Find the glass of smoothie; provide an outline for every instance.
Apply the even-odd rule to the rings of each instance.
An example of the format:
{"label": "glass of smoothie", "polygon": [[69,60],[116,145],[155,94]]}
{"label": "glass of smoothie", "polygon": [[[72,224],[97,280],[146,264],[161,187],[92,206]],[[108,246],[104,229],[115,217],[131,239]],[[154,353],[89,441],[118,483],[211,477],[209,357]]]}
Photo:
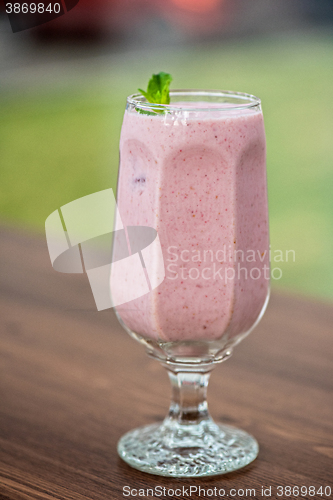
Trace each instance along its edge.
{"label": "glass of smoothie", "polygon": [[[127,302],[117,299],[115,308],[119,321],[130,335],[144,345],[149,355],[161,362],[168,372],[172,388],[172,403],[165,421],[130,431],[119,440],[118,449],[119,456],[133,467],[152,474],[177,477],[209,476],[234,471],[252,462],[258,454],[258,443],[252,436],[242,430],[213,421],[208,411],[206,395],[210,374],[216,364],[230,357],[234,348],[255,326],[263,315],[269,296],[269,239],[266,176],[266,150],[264,124],[260,100],[252,95],[230,91],[174,90],[170,92],[170,104],[151,104],[140,94],[128,96],[120,142],[120,162],[117,197],[117,203],[123,226],[127,232],[127,243],[130,255],[139,255],[147,285],[140,290],[134,275],[122,280],[111,274],[111,293],[118,298],[127,286],[136,298]],[[151,231],[147,244],[139,229]],[[117,254],[117,237],[112,251]]]}

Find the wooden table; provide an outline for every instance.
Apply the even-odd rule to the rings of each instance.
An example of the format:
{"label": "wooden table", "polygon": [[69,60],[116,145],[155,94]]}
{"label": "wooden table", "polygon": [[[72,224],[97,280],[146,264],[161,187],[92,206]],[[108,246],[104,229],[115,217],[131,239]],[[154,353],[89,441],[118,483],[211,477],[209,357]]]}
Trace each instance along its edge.
{"label": "wooden table", "polygon": [[224,489],[229,498],[265,498],[261,489],[271,487],[271,498],[291,498],[277,486],[332,487],[332,496],[304,494],[303,498],[333,498],[333,426],[332,420],[333,344],[333,307],[327,303],[274,293],[264,318],[255,331],[236,348],[232,358],[216,368],[212,375],[209,392],[210,409],[214,418],[240,427],[256,436],[260,445],[260,454],[255,462],[238,472],[204,479],[169,479],[142,473],[131,468],[117,456],[116,445],[122,434],[135,427],[163,419],[167,411],[169,400],[169,383],[164,369],[147,355],[119,326],[112,310],[97,313],[86,275],[57,274],[50,265],[45,239],[2,227],[0,239],[1,269],[0,359],[1,363],[0,402],[0,499],[112,499],[135,498],[135,493],[124,497],[125,485],[133,489],[163,487],[167,489],[186,488],[181,496],[157,495],[136,498],[208,498],[198,492],[187,495],[190,486],[207,490]]}

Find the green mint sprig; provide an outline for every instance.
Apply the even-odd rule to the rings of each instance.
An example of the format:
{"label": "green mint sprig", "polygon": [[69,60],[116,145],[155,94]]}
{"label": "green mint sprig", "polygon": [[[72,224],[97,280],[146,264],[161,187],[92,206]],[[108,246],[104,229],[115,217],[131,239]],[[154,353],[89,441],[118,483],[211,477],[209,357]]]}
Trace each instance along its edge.
{"label": "green mint sprig", "polygon": [[[169,104],[170,102],[169,87],[173,77],[169,74],[164,72],[161,72],[157,74],[153,74],[151,78],[148,82],[147,91],[141,90],[143,89],[138,89],[141,94],[146,98],[149,103],[165,104]],[[142,113],[149,114],[153,113],[142,110],[138,110]],[[158,110],[155,111],[158,112]]]}

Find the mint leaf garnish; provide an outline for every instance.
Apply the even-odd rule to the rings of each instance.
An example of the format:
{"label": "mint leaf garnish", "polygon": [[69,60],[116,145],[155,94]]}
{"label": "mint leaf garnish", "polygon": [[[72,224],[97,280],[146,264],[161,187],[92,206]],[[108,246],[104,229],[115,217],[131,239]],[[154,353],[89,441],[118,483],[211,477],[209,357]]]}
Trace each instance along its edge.
{"label": "mint leaf garnish", "polygon": [[143,95],[149,103],[165,104],[169,104],[170,102],[169,88],[172,78],[170,74],[163,72],[159,72],[161,73],[151,75],[153,76],[149,81],[146,93],[143,89],[138,89]]}

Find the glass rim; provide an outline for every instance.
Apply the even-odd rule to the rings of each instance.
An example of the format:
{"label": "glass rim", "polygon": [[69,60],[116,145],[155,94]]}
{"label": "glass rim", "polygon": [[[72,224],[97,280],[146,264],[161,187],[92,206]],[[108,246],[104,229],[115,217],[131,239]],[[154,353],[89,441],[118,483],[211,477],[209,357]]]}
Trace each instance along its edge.
{"label": "glass rim", "polygon": [[[238,99],[240,103],[229,103],[233,105],[225,107],[222,102],[220,106],[209,107],[195,106],[186,106],[186,104],[179,106],[173,106],[173,104],[161,104],[148,102],[144,96],[140,93],[135,93],[127,97],[127,103],[132,105],[136,108],[147,110],[183,111],[194,112],[202,111],[207,112],[214,112],[221,111],[225,112],[245,109],[249,109],[261,106],[261,100],[257,97],[251,94],[240,92],[216,90],[190,89],[172,89],[170,92],[170,96],[182,96],[186,97],[190,96],[203,97],[229,98]],[[206,101],[210,103],[214,101]],[[220,104],[217,101],[216,104]]]}

